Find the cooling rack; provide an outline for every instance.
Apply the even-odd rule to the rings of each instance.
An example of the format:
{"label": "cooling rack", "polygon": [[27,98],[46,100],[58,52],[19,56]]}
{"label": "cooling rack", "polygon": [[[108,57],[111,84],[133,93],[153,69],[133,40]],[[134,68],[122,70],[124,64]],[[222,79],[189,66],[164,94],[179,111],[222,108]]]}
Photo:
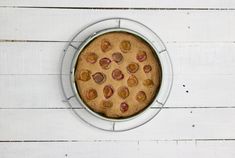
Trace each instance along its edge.
{"label": "cooling rack", "polygon": [[[166,102],[169,96],[172,87],[173,79],[173,71],[171,61],[167,49],[162,41],[155,32],[148,27],[141,23],[130,19],[122,18],[111,18],[98,21],[89,25],[77,33],[68,44],[64,52],[61,67],[60,73],[61,85],[65,99],[72,111],[82,120],[88,124],[94,127],[102,130],[109,131],[117,132],[130,130],[138,127],[145,124],[151,120],[159,113]],[[116,29],[123,30],[127,30],[140,36],[147,41],[152,46],[156,53],[160,61],[162,69],[162,82],[158,93],[155,99],[151,105],[145,110],[140,114],[130,119],[125,119],[121,121],[109,119],[104,119],[93,114],[87,108],[78,98],[73,86],[74,86],[72,76],[74,67],[73,66],[73,62],[81,45],[88,39],[93,37],[99,32],[105,30],[114,30]]]}

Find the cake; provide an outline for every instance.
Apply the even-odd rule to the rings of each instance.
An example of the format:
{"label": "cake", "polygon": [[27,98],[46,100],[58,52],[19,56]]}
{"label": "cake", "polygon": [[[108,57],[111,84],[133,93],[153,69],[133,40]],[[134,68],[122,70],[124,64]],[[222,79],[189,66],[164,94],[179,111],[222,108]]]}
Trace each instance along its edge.
{"label": "cake", "polygon": [[89,109],[103,117],[118,119],[131,117],[141,112],[151,104],[156,96],[159,90],[161,82],[161,68],[160,63],[156,54],[150,45],[142,39],[133,34],[121,31],[119,32],[111,32],[103,34],[95,38],[91,41],[81,50],[76,62],[75,73],[75,80],[77,92],[84,103]]}

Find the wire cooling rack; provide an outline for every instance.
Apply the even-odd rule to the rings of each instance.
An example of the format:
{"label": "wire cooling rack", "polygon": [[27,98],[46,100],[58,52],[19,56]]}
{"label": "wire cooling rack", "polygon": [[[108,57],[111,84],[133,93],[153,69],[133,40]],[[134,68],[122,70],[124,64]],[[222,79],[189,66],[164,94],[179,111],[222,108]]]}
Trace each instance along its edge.
{"label": "wire cooling rack", "polygon": [[[68,44],[64,51],[64,55],[62,60],[60,74],[61,84],[65,100],[73,111],[80,119],[84,121],[88,124],[94,127],[102,130],[109,131],[117,132],[130,130],[138,127],[148,122],[154,118],[160,111],[166,102],[169,96],[172,87],[173,79],[173,71],[171,61],[166,48],[164,44],[154,31],[149,28],[143,24],[139,22],[130,19],[122,18],[109,18],[94,23],[89,25],[77,33]],[[122,121],[118,121],[110,119],[103,119],[91,113],[83,103],[78,99],[76,94],[74,91],[71,76],[73,72],[73,65],[72,63],[74,59],[78,54],[77,53],[79,49],[83,42],[92,37],[102,30],[107,30],[112,29],[129,30],[135,32],[143,37],[148,40],[148,41],[155,50],[160,62],[162,69],[162,82],[157,97],[149,107],[136,117],[134,117],[131,119],[126,119]]]}

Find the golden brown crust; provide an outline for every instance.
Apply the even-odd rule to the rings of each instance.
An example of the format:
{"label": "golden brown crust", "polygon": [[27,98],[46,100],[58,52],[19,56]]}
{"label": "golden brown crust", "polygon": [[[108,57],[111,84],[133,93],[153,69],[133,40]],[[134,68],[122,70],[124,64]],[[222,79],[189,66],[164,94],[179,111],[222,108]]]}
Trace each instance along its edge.
{"label": "golden brown crust", "polygon": [[[136,114],[148,106],[152,101],[156,95],[159,89],[161,81],[161,68],[158,60],[152,51],[151,47],[145,42],[139,38],[131,34],[122,32],[112,32],[99,36],[89,43],[81,52],[78,58],[76,67],[75,78],[78,92],[86,105],[93,111],[104,115],[109,118],[125,118]],[[79,79],[80,72],[86,70],[87,73],[83,80]],[[100,73],[104,74],[105,78],[103,81]],[[91,52],[96,54],[87,59],[91,53]],[[116,56],[112,55],[115,53],[121,53],[121,57],[116,54]],[[89,96],[93,99],[88,99],[87,96]],[[90,89],[94,89],[89,93],[88,93]],[[98,95],[95,97],[92,95]]]}

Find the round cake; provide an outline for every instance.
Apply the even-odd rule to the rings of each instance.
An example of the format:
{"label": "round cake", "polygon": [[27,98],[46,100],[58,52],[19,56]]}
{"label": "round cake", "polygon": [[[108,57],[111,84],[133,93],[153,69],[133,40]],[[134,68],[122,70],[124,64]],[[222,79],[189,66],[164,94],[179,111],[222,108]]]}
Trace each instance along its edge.
{"label": "round cake", "polygon": [[156,96],[159,90],[161,82],[161,66],[156,54],[150,45],[142,39],[133,34],[119,31],[121,32],[111,32],[100,35],[88,43],[78,56],[75,71],[75,80],[77,91],[80,97],[89,109],[98,114],[107,118],[126,118],[138,114],[151,104],[153,100]]}

